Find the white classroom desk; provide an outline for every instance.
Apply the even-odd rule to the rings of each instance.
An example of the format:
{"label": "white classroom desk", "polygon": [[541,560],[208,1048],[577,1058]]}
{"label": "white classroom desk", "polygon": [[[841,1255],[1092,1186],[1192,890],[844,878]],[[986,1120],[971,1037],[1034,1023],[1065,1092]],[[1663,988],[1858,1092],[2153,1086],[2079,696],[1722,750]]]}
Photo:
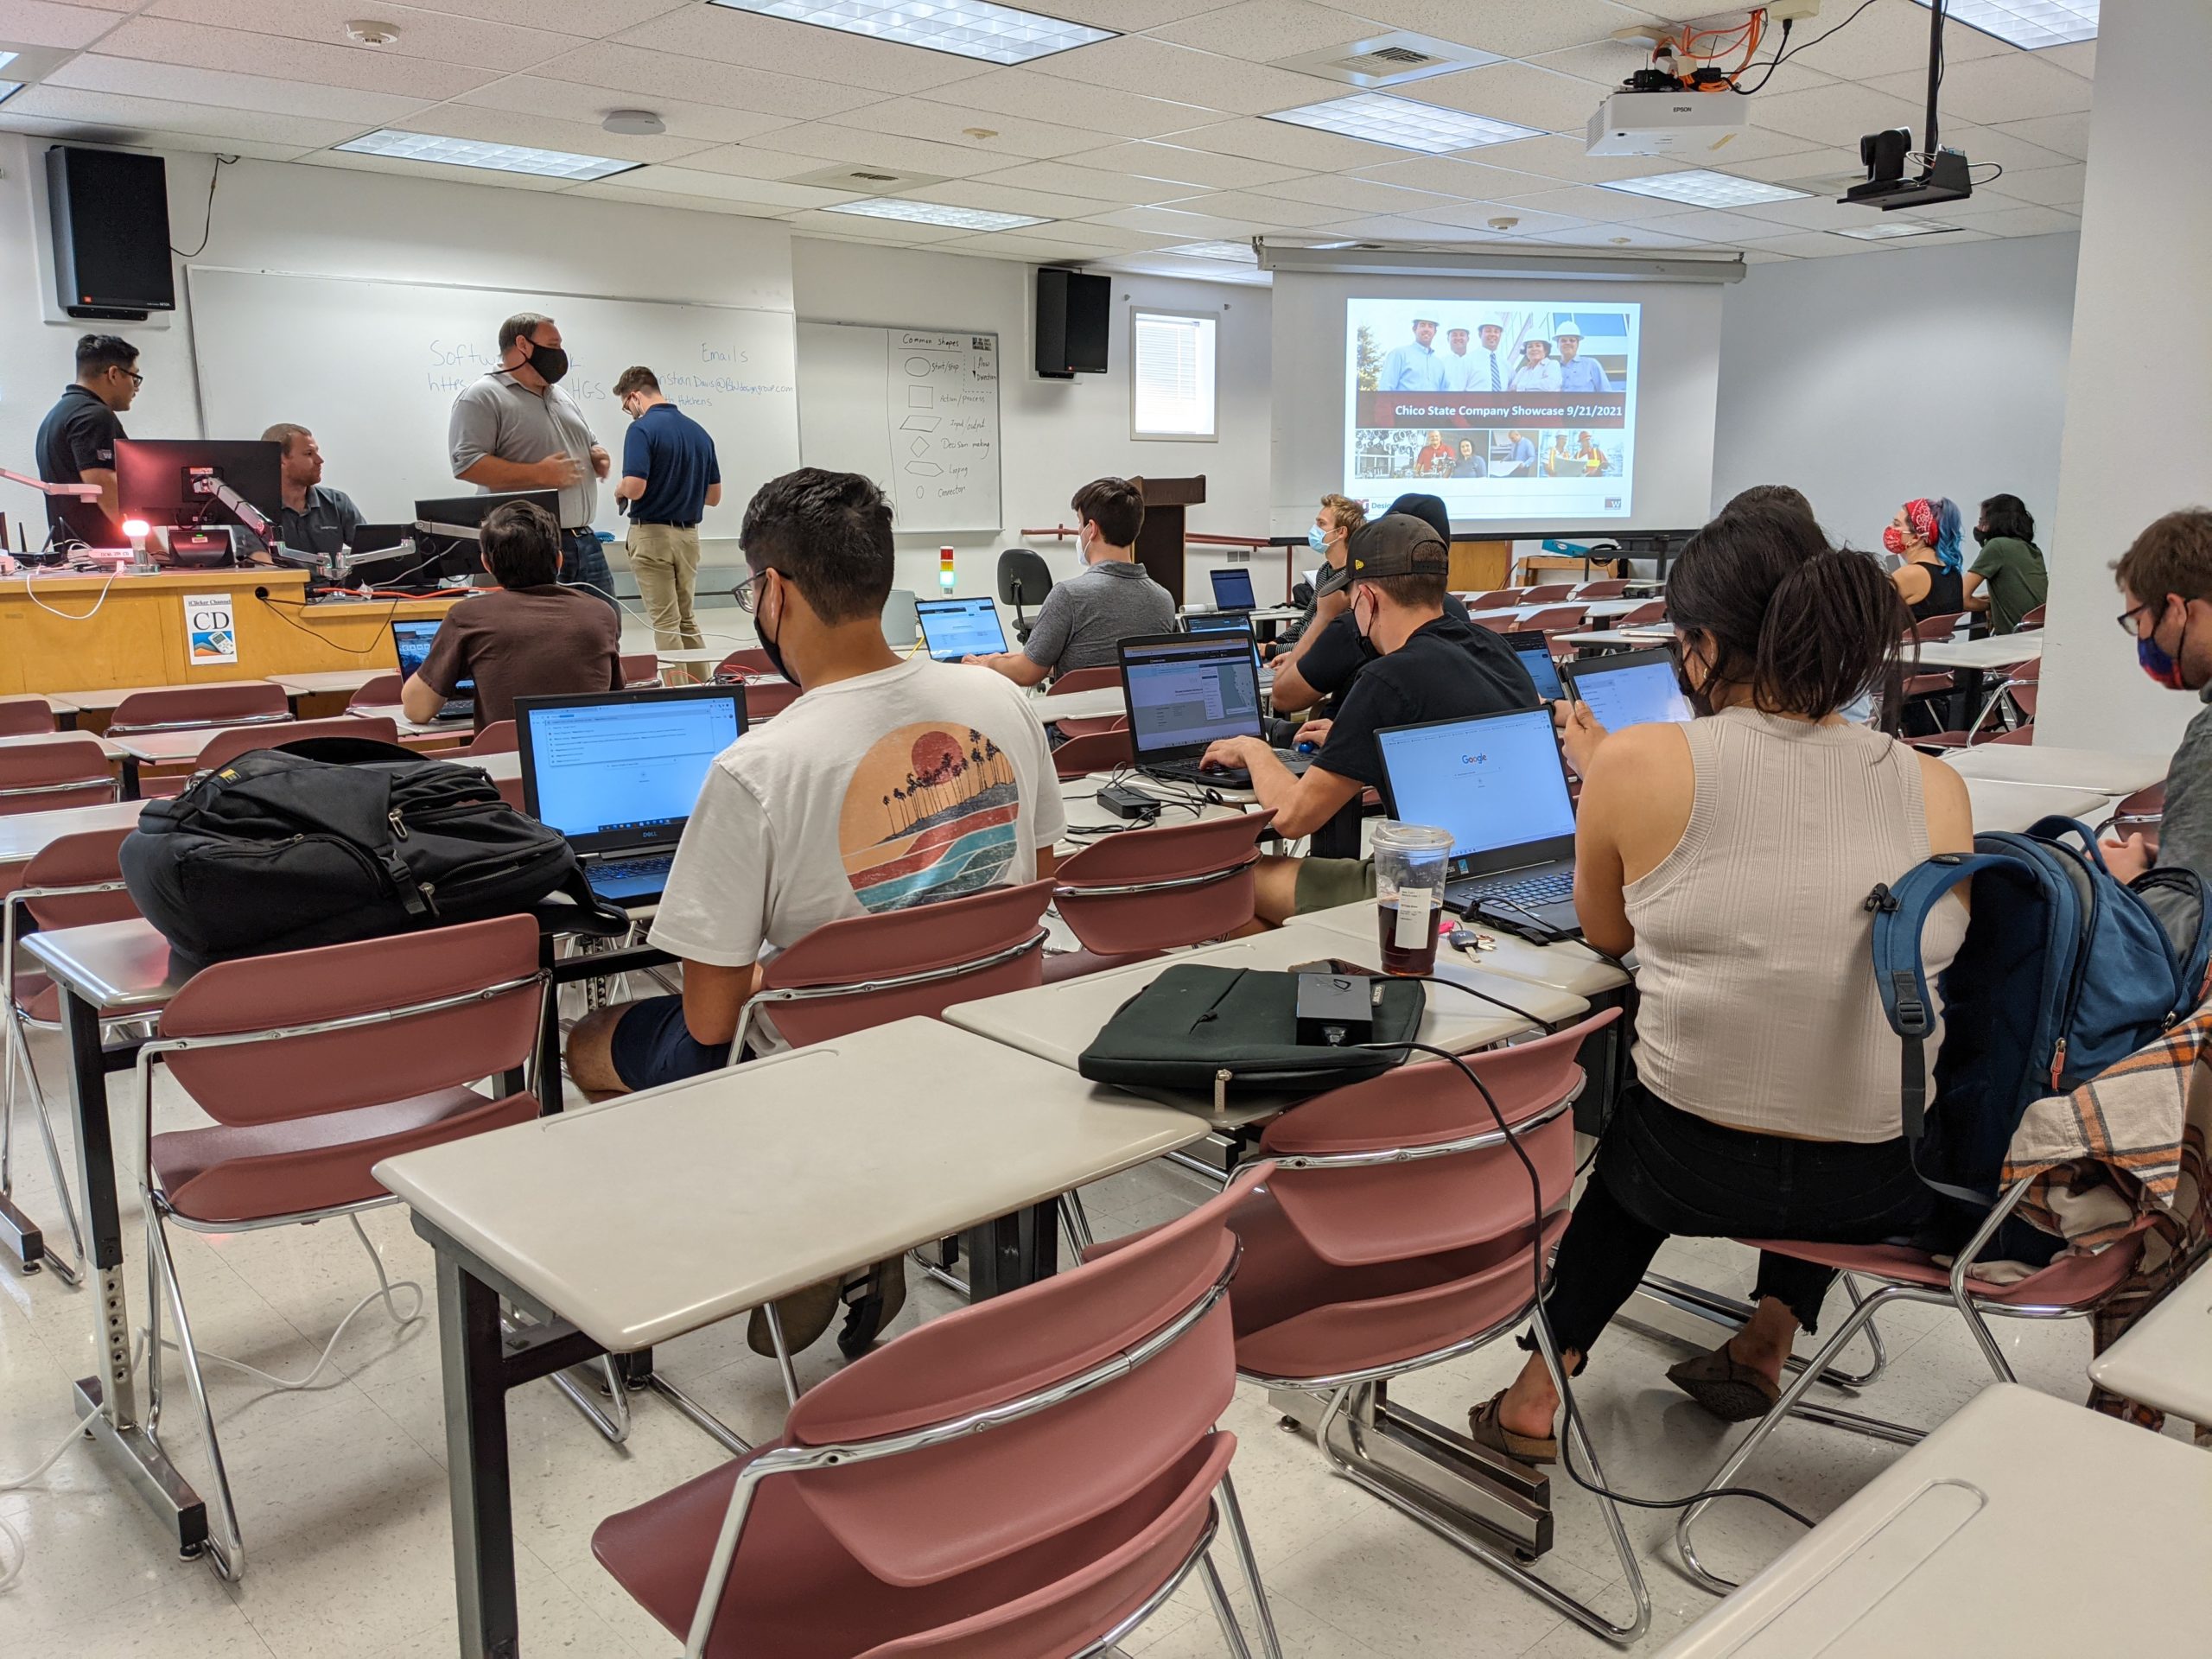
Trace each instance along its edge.
{"label": "white classroom desk", "polygon": [[454,721],[416,721],[407,716],[402,705],[351,705],[344,711],[346,715],[361,717],[390,717],[402,737],[448,737],[465,747],[477,734],[473,721],[467,719]]}
{"label": "white classroom desk", "polygon": [[1665,644],[1674,638],[1673,629],[1665,624],[1660,623],[1639,626],[1630,630],[1607,629],[1580,631],[1555,636],[1561,642],[1577,648],[1587,646],[1622,649],[1649,647]]}
{"label": "white classroom desk", "polygon": [[2164,779],[2170,759],[2164,753],[2124,753],[2045,745],[1986,744],[1944,754],[1944,760],[1966,777],[2125,795]]}
{"label": "white classroom desk", "polygon": [[[2197,1425],[2212,1425],[2212,1273],[2200,1268],[2135,1323],[2113,1346],[2090,1362],[2088,1374],[2100,1386],[2156,1409],[2169,1412]],[[2201,1526],[2212,1527],[2212,1510],[2199,1519]]]}
{"label": "white classroom desk", "polygon": [[1961,640],[1951,639],[1921,643],[1918,648],[1918,663],[1922,667],[1945,670],[1993,671],[2005,669],[2042,658],[2043,633],[2031,632]]}
{"label": "white classroom desk", "polygon": [[[1539,946],[1470,921],[1465,925],[1495,940],[1496,950],[1459,951],[1440,939],[1437,960],[1439,975],[1482,988],[1488,976],[1548,987],[1586,999],[1629,984],[1630,976],[1577,940]],[[1378,948],[1376,906],[1373,899],[1296,917],[1297,923],[1340,934],[1352,945],[1363,945],[1370,954]],[[1496,994],[1510,1001],[1518,1001],[1518,993],[1510,987],[1496,987]],[[1433,989],[1434,997],[1449,1000],[1451,993]]]}
{"label": "white classroom desk", "polygon": [[26,862],[66,836],[134,826],[146,802],[132,799],[0,817],[0,866]]}
{"label": "white classroom desk", "polygon": [[1090,718],[1122,715],[1128,711],[1123,688],[1116,685],[1067,693],[1046,693],[1032,697],[1029,704],[1041,722],[1048,724],[1063,718]]}
{"label": "white classroom desk", "polygon": [[117,742],[99,734],[79,731],[58,731],[56,732],[0,735],[0,747],[13,747],[89,739],[99,744],[104,758],[111,763],[125,757]]}
{"label": "white classroom desk", "polygon": [[1624,615],[1649,603],[1647,600],[1623,597],[1586,601],[1563,600],[1541,604],[1527,604],[1507,607],[1470,611],[1471,616],[1478,620],[1510,617],[1523,620],[1542,611],[1573,606],[1584,609],[1589,620],[1602,620]]}
{"label": "white classroom desk", "polygon": [[2202,1653],[2212,1625],[2212,1574],[2206,1571],[2206,1540],[2212,1523],[2212,1458],[2188,1446],[2016,1384],[1992,1384],[1664,1650],[1658,1659],[1917,1659],[1926,1656],[2009,1656],[2011,1659],[2088,1659],[2089,1655]]}
{"label": "white classroom desk", "polygon": [[258,688],[270,683],[265,679],[234,679],[217,681],[198,682],[187,685],[171,683],[114,688],[73,689],[67,696],[79,712],[110,714],[126,698],[139,692],[249,687]]}
{"label": "white classroom desk", "polygon": [[2043,817],[2055,815],[2077,819],[2094,828],[2107,815],[2113,797],[2103,791],[2013,782],[1970,776],[1966,780],[1972,809],[1974,830],[2024,831]]}
{"label": "white classroom desk", "polygon": [[375,679],[398,672],[396,667],[369,667],[346,670],[305,671],[267,676],[267,680],[285,692],[288,697],[340,694],[351,696]]}

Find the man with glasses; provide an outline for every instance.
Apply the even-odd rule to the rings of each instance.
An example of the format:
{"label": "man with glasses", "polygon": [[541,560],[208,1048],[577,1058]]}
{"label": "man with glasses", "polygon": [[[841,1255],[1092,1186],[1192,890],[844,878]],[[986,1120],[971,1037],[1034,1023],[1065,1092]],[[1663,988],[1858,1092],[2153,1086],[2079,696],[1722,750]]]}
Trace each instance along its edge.
{"label": "man with glasses", "polygon": [[114,445],[126,435],[118,416],[130,408],[144,376],[136,369],[138,349],[123,338],[108,334],[86,334],[79,339],[75,350],[76,378],[41,421],[35,442],[39,478],[49,483],[92,483],[101,490],[98,501],[55,495],[47,498],[51,542],[56,548],[76,544],[105,547],[124,546]]}
{"label": "man with glasses", "polygon": [[[2113,569],[2126,607],[2117,620],[2135,642],[2139,665],[2154,682],[2172,690],[2190,691],[2212,702],[2212,511],[2192,509],[2171,512],[2145,528]],[[2212,708],[2193,717],[2169,766],[2162,819],[2154,843],[2139,833],[2102,844],[2106,861],[2114,876],[2129,882],[2153,865],[2187,868],[2212,880]]]}

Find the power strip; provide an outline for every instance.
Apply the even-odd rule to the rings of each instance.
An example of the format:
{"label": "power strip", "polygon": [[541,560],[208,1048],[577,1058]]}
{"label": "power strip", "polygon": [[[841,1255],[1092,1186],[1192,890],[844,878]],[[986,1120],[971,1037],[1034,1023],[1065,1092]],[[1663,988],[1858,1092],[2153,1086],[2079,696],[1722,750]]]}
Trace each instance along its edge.
{"label": "power strip", "polygon": [[1154,818],[1160,813],[1163,803],[1157,798],[1126,785],[1108,785],[1096,791],[1096,798],[1099,805],[1116,817],[1127,820]]}

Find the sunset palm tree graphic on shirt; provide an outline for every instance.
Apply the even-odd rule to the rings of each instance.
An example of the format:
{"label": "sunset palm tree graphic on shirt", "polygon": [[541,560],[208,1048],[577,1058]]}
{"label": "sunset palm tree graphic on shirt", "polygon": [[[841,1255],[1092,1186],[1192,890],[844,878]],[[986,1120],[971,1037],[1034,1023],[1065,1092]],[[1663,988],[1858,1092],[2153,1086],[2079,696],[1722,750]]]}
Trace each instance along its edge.
{"label": "sunset palm tree graphic on shirt", "polygon": [[900,728],[880,740],[857,766],[840,817],[841,851],[856,894],[870,912],[910,906],[979,890],[1005,879],[1017,855],[1020,796],[1018,777],[1008,758],[991,738],[976,728],[925,723]]}

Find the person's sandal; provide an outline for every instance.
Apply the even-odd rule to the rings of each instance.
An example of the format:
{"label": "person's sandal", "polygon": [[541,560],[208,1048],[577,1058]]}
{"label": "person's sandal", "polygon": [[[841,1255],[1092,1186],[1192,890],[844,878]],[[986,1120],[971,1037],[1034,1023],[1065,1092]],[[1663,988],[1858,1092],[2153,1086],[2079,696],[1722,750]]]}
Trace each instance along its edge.
{"label": "person's sandal", "polygon": [[1666,1377],[1707,1412],[1721,1421],[1732,1423],[1754,1421],[1766,1416],[1780,1398],[1780,1386],[1754,1369],[1735,1361],[1725,1342],[1719,1349],[1687,1358],[1668,1370]]}
{"label": "person's sandal", "polygon": [[1524,1465],[1534,1465],[1552,1464],[1558,1460],[1559,1450],[1556,1434],[1538,1438],[1524,1436],[1505,1428],[1499,1419],[1499,1409],[1506,1391],[1503,1389],[1469,1412],[1470,1436],[1477,1444]]}
{"label": "person's sandal", "polygon": [[[779,1299],[774,1303],[790,1355],[795,1358],[818,1341],[828,1329],[839,1306],[839,1281],[832,1280],[812,1285]],[[748,1320],[747,1344],[753,1351],[764,1357],[775,1358],[775,1350],[763,1307],[753,1309]]]}

